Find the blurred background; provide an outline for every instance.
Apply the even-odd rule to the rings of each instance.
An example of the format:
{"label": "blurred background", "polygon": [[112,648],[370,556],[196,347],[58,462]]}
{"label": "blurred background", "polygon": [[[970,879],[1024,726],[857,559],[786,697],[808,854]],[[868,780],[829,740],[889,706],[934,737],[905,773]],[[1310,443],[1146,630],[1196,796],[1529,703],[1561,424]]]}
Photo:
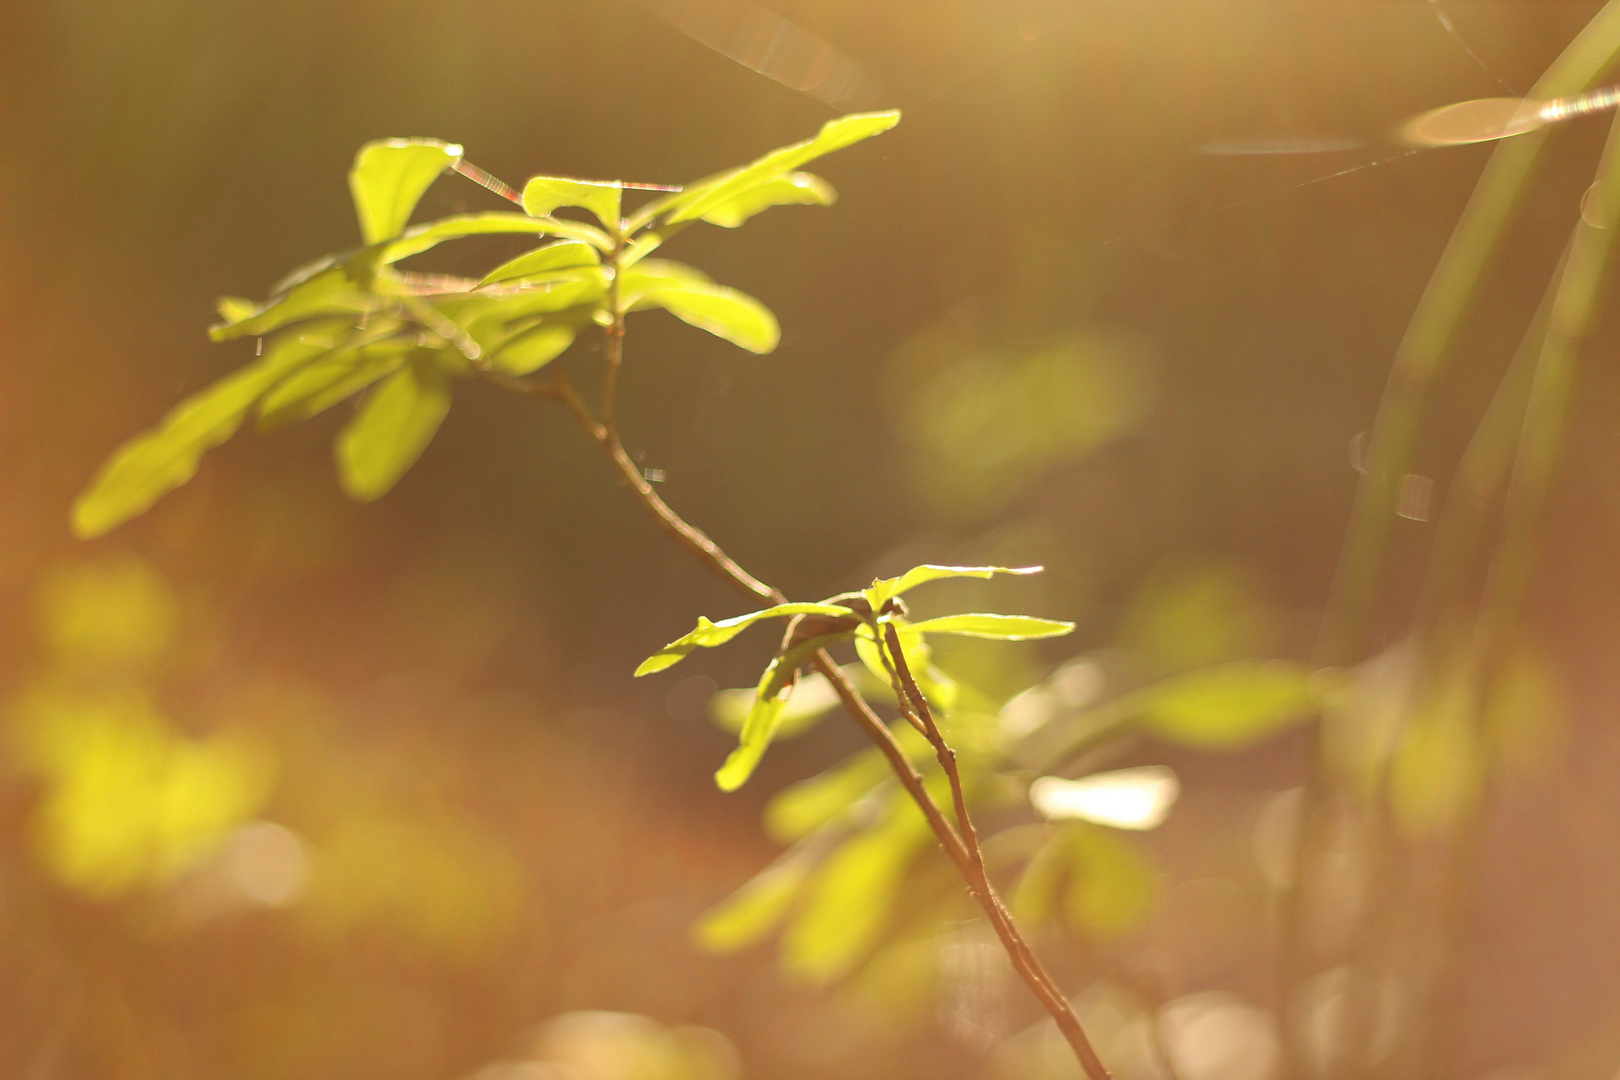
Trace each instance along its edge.
{"label": "blurred background", "polygon": [[[632,328],[620,415],[627,442],[669,501],[757,575],[797,597],[823,597],[919,562],[1045,564],[1043,577],[959,592],[966,602],[1078,622],[1070,639],[939,656],[1000,702],[1065,670],[1048,694],[1115,667],[1166,674],[1238,657],[1308,660],[1357,481],[1355,464],[1396,344],[1488,150],[1404,151],[1388,134],[1406,115],[1458,99],[1523,92],[1598,7],[1595,3],[1187,0],[779,0],[739,2],[55,0],[0,6],[0,613],[0,1074],[22,1078],[333,1080],[755,1078],[1064,1077],[1025,994],[966,922],[945,937],[929,989],[857,993],[780,970],[772,944],[714,956],[693,944],[692,922],[779,853],[758,822],[767,797],[858,750],[860,735],[837,717],[772,751],[747,789],[722,797],[710,777],[734,739],[707,719],[712,691],[754,681],[770,635],[655,678],[631,680],[635,663],[694,622],[741,612],[739,601],[657,531],[559,409],[470,382],[422,462],[380,503],[350,504],[331,476],[332,417],[267,435],[244,431],[144,518],[90,544],[69,537],[68,505],[111,449],[252,352],[204,338],[218,294],[259,296],[290,267],[356,240],[344,173],[362,141],[420,134],[464,143],[469,160],[514,184],[536,171],[674,184],[743,162],[853,108],[903,107],[898,129],[816,165],[840,190],[837,207],[775,210],[740,232],[689,230],[670,251],[770,304],[785,328],[778,352],[756,358],[660,315]],[[1581,383],[1522,639],[1534,662],[1534,718],[1484,804],[1477,893],[1446,928],[1463,940],[1449,1048],[1429,1076],[1610,1078],[1620,1066],[1620,729],[1614,722],[1620,618],[1617,326],[1601,318]],[[1139,738],[1110,762],[1172,766],[1182,798],[1163,826],[1131,838],[1153,887],[1102,946],[1073,935],[1041,939],[1125,1076],[1166,1076],[1137,1018],[1158,1015],[1152,1035],[1183,1080],[1263,1080],[1281,1066],[1266,988],[1289,793],[1304,781],[1307,738],[1292,727],[1227,754]],[[1442,489],[1558,258],[1603,135],[1597,120],[1558,135],[1426,418],[1417,471]],[[1400,642],[1432,527],[1418,493],[1400,524],[1379,640]],[[429,190],[418,218],[497,204],[451,177]],[[1371,1011],[1371,1045],[1410,1014],[1395,987]],[[497,262],[521,241],[469,241],[470,265]],[[1364,905],[1352,865],[1333,895]],[[803,75],[818,56],[838,78]]]}

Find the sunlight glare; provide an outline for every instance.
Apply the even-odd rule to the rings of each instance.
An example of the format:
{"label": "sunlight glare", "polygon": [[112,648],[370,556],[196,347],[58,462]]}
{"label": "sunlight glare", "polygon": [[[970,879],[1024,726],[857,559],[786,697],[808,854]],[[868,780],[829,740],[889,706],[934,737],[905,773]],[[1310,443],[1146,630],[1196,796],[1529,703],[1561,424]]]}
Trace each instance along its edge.
{"label": "sunlight glare", "polygon": [[1073,780],[1052,776],[1040,777],[1030,787],[1030,801],[1047,818],[1084,820],[1121,829],[1150,830],[1162,824],[1180,794],[1180,783],[1174,771],[1162,764],[1111,771]]}

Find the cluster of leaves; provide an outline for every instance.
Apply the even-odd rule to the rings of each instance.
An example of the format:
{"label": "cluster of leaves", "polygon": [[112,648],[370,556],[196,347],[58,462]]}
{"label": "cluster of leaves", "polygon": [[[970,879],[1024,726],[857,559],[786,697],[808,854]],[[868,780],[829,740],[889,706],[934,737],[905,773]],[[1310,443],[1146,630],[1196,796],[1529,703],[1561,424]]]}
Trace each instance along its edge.
{"label": "cluster of leaves", "polygon": [[[771,352],[780,338],[777,322],[765,305],[683,263],[649,257],[667,240],[696,220],[732,229],[773,205],[832,203],[832,186],[798,166],[894,126],[898,112],[849,115],[826,123],[818,135],[664,195],[624,216],[623,184],[538,175],[521,192],[522,211],[459,214],[408,227],[411,215],[430,185],[447,170],[464,170],[461,146],[429,139],[375,141],[361,148],[348,177],[364,246],[321,258],[285,276],[262,304],[231,296],[221,300],[213,341],[260,338],[256,359],[177,405],[159,425],[118,449],[74,507],[73,525],[80,537],[94,537],[145,511],[162,495],[194,477],[203,453],[231,437],[251,412],[265,429],[312,417],[365,391],[359,408],[336,438],[338,478],[351,497],[368,502],[386,493],[421,455],[449,410],[454,379],[487,373],[513,377],[531,375],[562,354],[588,326],[616,326],[628,313],[659,308],[754,353]],[[492,234],[535,236],[547,241],[475,278],[403,271],[398,264],[448,241]],[[577,210],[592,221],[557,216],[560,210]]]}
{"label": "cluster of leaves", "polygon": [[[815,603],[793,603],[699,626],[645,661],[638,675],[666,669],[698,649],[726,643],[759,620],[790,619],[781,646],[754,688],[722,692],[715,701],[715,720],[739,731],[739,745],[716,776],[727,790],[745,781],[771,739],[800,734],[839,704],[824,677],[799,674],[816,650],[851,641],[859,662],[845,669],[871,698],[893,700],[894,664],[885,654],[883,626],[894,625],[910,668],[954,750],[970,807],[1011,823],[983,837],[990,872],[1008,881],[1014,915],[1031,927],[1060,926],[1089,941],[1111,941],[1137,928],[1154,908],[1160,881],[1152,860],[1126,834],[1158,826],[1179,790],[1173,773],[1159,765],[1097,773],[1098,750],[1138,736],[1201,751],[1236,752],[1266,740],[1319,709],[1324,680],[1302,665],[1277,660],[1225,659],[1091,701],[1064,704],[1056,688],[1089,660],[1082,658],[1009,700],[999,701],[937,666],[927,639],[936,633],[1015,641],[1065,635],[1071,624],[1032,617],[973,613],[910,621],[899,594],[935,579],[1030,573],[1032,568],[922,566],[862,590]],[[745,947],[780,929],[783,968],[795,979],[820,985],[850,976],[852,989],[924,998],[935,983],[948,930],[973,914],[925,821],[875,748],[865,748],[829,769],[780,791],[766,804],[764,829],[787,849],[776,861],[701,918],[695,933],[701,946],[721,954]],[[890,729],[939,802],[949,803],[947,783],[926,737],[901,718]],[[1060,775],[1078,764],[1078,780]]]}

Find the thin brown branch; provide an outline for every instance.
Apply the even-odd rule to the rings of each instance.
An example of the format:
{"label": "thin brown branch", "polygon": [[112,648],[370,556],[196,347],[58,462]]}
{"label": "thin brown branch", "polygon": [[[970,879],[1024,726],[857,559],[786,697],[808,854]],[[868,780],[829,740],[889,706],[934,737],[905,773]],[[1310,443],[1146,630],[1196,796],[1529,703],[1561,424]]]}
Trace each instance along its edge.
{"label": "thin brown branch", "polygon": [[894,623],[883,623],[887,658],[896,683],[895,690],[903,709],[913,712],[927,735],[950,786],[965,855],[964,873],[971,891],[984,910],[1017,971],[1047,1009],[1092,1080],[1107,1080],[1110,1074],[1093,1047],[1071,1006],[1028,944],[989,879],[969,811],[954,750],[947,744],[907,663]]}
{"label": "thin brown branch", "polygon": [[[944,741],[903,660],[896,640],[892,646],[906,691],[900,695],[903,710],[908,697],[919,716],[913,718],[929,736],[949,780],[961,833],[949,822],[928,791],[923,778],[888,729],[825,649],[814,655],[814,666],[831,684],[848,712],[878,747],[958,869],[998,935],[1011,962],[1067,1039],[1090,1080],[1111,1080],[1111,1075],[1095,1052],[1074,1011],[1022,935],[988,877],[968,810],[953,752]],[[560,371],[547,382],[536,383],[486,372],[493,381],[531,396],[552,398],[566,407],[614,464],[627,484],[664,530],[719,576],[746,594],[780,603],[788,602],[785,594],[748,574],[703,533],[688,524],[661,499],[626,452],[607,414],[599,421]],[[622,355],[622,313],[615,312],[614,326],[608,334],[609,378],[614,380]],[[612,407],[613,382],[604,398],[605,409]]]}

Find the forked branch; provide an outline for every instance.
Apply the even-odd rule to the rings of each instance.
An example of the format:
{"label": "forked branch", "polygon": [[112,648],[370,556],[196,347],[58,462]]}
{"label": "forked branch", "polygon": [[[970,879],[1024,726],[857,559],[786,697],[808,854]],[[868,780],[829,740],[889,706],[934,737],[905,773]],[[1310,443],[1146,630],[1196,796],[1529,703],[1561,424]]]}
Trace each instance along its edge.
{"label": "forked branch", "polygon": [[[847,711],[879,749],[955,865],[994,928],[1012,964],[1070,1044],[1090,1080],[1111,1080],[1073,1009],[1021,933],[987,875],[952,749],[944,740],[902,657],[891,625],[888,651],[894,658],[901,709],[913,714],[928,736],[950,784],[958,826],[948,820],[925,786],[924,779],[886,726],[838,664],[822,649],[813,659],[816,670],[827,679]],[[542,383],[486,373],[495,383],[531,396],[550,398],[567,408],[587,434],[604,452],[641,503],[665,531],[716,574],[746,595],[786,604],[788,596],[747,573],[702,532],[686,522],[665,503],[626,452],[611,421],[597,418],[560,371]],[[622,322],[618,334],[608,331],[609,370],[616,373],[622,347]]]}

